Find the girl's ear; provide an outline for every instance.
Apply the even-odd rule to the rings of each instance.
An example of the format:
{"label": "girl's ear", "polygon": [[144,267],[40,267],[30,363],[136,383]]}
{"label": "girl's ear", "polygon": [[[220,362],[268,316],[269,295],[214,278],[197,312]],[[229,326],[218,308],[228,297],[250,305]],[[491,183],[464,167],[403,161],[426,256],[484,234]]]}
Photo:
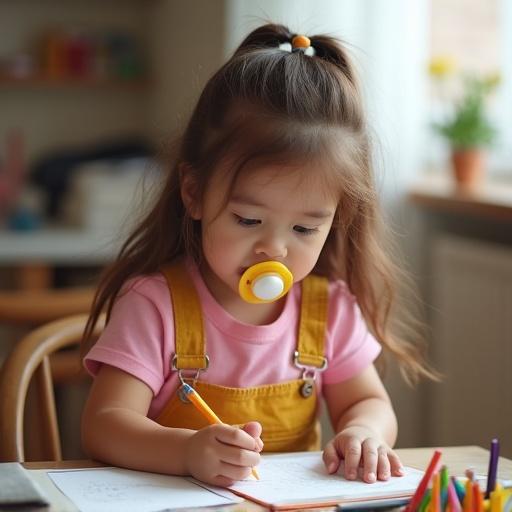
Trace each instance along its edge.
{"label": "girl's ear", "polygon": [[180,186],[181,197],[187,212],[193,220],[200,220],[202,215],[199,189],[196,178],[195,178],[193,169],[187,164],[183,163],[179,165]]}

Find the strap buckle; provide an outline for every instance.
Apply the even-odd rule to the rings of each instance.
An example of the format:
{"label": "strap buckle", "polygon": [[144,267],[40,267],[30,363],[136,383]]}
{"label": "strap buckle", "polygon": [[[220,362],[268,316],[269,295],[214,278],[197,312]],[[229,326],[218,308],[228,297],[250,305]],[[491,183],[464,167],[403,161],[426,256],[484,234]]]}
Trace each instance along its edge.
{"label": "strap buckle", "polygon": [[204,357],[206,364],[205,368],[193,368],[181,369],[177,367],[177,361],[178,357],[175,353],[171,361],[171,369],[178,372],[178,376],[180,380],[181,384],[185,384],[185,380],[192,380],[194,384],[199,376],[200,372],[205,371],[208,369],[210,361],[208,355],[205,354]]}
{"label": "strap buckle", "polygon": [[295,350],[293,357],[293,362],[296,367],[303,370],[302,379],[310,379],[314,380],[316,378],[316,374],[322,372],[327,369],[328,362],[326,357],[322,357],[322,362],[321,366],[305,365],[299,362],[300,354],[298,350]]}

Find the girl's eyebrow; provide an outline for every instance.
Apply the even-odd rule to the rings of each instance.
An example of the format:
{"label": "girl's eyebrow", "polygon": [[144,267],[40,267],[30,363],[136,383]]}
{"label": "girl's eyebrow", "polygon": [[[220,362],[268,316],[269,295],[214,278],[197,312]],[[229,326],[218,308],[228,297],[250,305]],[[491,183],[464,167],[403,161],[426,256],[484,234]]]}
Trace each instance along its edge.
{"label": "girl's eyebrow", "polygon": [[[246,205],[253,206],[261,208],[268,208],[268,206],[258,201],[253,198],[239,195],[235,195],[230,199],[230,203],[237,203],[242,205]],[[314,211],[301,212],[300,215],[307,217],[318,219],[323,219],[331,217],[334,214],[328,210],[316,210]]]}

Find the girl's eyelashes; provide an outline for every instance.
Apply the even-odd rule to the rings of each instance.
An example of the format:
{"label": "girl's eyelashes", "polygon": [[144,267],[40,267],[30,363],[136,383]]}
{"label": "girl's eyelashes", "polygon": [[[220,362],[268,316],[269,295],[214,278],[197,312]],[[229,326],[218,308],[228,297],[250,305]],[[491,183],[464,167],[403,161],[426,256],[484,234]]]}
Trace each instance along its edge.
{"label": "girl's eyelashes", "polygon": [[[253,227],[261,224],[263,222],[259,219],[249,218],[243,217],[237,214],[233,213],[234,218],[237,224],[246,227]],[[318,228],[308,228],[304,226],[300,225],[296,225],[292,228],[295,232],[301,235],[312,235],[318,232]]]}
{"label": "girl's eyelashes", "polygon": [[318,233],[318,228],[308,228],[303,226],[297,225],[295,225],[293,229],[298,233],[302,235],[311,235],[316,233],[317,231]]}
{"label": "girl's eyelashes", "polygon": [[257,219],[247,218],[242,217],[236,214],[233,214],[237,224],[247,227],[250,227],[261,224],[261,220]]}

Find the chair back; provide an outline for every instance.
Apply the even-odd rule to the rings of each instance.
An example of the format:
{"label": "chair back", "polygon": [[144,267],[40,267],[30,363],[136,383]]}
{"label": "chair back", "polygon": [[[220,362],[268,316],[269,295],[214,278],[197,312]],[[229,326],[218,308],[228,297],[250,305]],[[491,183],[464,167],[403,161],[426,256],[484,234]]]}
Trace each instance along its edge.
{"label": "chair back", "polygon": [[[41,413],[38,427],[44,442],[46,460],[62,461],[62,454],[55,402],[50,356],[61,349],[79,345],[88,317],[85,313],[53,321],[37,328],[28,334],[16,344],[0,369],[0,461],[25,461],[24,438],[24,415],[27,392],[32,379],[36,379],[37,398]],[[104,324],[104,317],[95,328],[94,337],[99,336]],[[76,370],[78,374],[82,363],[76,356]]]}

